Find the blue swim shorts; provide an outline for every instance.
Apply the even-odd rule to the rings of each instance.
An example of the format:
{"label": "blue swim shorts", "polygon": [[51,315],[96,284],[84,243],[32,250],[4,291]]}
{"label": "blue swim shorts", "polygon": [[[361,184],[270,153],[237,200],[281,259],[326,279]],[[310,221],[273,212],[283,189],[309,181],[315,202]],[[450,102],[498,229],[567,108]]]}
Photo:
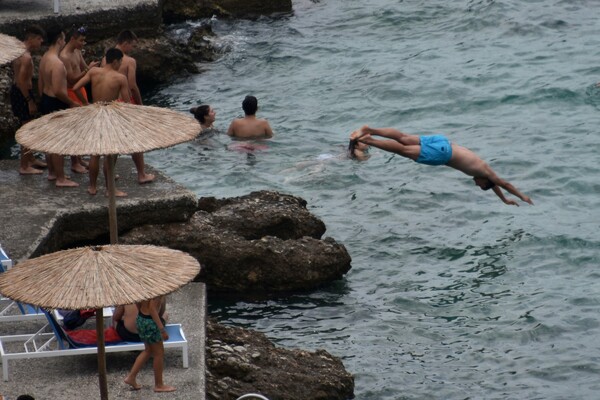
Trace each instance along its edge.
{"label": "blue swim shorts", "polygon": [[420,136],[420,144],[421,148],[419,156],[416,161],[416,162],[429,165],[444,165],[448,163],[452,156],[452,149],[451,144],[445,136],[441,135],[431,135],[429,136]]}

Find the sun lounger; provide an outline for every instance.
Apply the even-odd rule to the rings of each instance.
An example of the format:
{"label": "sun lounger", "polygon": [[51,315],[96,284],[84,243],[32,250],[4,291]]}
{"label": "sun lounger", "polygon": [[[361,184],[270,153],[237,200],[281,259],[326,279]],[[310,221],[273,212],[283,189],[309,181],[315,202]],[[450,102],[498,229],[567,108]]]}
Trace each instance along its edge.
{"label": "sun lounger", "polygon": [[[43,319],[44,315],[35,307],[28,304],[23,304],[2,296],[0,296],[0,322],[19,321],[34,319]],[[8,256],[4,250],[0,246],[0,273],[5,272],[12,267],[12,261]]]}
{"label": "sun lounger", "polygon": [[1,246],[0,247],[0,268],[4,268],[4,272],[12,267],[12,261],[5,252]]}
{"label": "sun lounger", "polygon": [[[97,354],[97,346],[79,346],[74,343],[56,320],[51,313],[42,310],[47,319],[48,323],[35,334],[0,336],[0,358],[2,362],[3,376],[4,381],[8,381],[9,361],[17,359],[26,359],[91,354]],[[188,344],[180,324],[169,324],[165,326],[170,339],[163,342],[166,349],[173,348],[181,349],[184,369],[189,367],[188,355]],[[106,345],[106,353],[128,351],[140,351],[144,349],[144,344],[137,342],[121,342]],[[8,349],[10,342],[23,342],[24,351],[12,352]],[[47,332],[49,327],[52,332]]]}

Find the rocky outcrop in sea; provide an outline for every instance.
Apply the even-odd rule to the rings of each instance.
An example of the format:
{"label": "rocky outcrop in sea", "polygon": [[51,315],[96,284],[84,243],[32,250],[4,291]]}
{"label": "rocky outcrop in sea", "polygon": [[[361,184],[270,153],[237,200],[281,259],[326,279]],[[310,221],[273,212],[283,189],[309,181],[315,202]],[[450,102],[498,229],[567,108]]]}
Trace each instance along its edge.
{"label": "rocky outcrop in sea", "polygon": [[169,247],[187,252],[199,260],[202,266],[201,280],[207,284],[209,290],[245,293],[255,292],[270,293],[313,289],[327,283],[340,279],[349,271],[351,259],[345,247],[331,238],[320,239],[325,231],[325,224],[306,209],[306,201],[297,197],[270,191],[259,191],[240,197],[223,199],[203,198],[199,200],[199,209],[187,222],[149,225],[137,227],[121,236],[121,244],[150,244]]}

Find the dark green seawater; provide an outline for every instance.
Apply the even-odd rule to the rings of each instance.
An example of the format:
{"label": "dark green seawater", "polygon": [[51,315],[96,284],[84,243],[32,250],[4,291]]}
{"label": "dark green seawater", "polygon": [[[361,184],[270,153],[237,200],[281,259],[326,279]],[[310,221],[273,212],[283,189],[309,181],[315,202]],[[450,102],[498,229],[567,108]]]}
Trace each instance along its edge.
{"label": "dark green seawater", "polygon": [[[252,302],[212,300],[209,311],[224,323],[261,330],[281,346],[309,349],[323,348],[342,358],[347,369],[355,374],[357,399],[592,399],[600,397],[600,167],[600,90],[594,86],[600,78],[600,2],[593,0],[483,1],[297,0],[293,15],[249,21],[211,21],[224,55],[219,61],[202,65],[203,73],[158,89],[146,101],[185,111],[202,100],[217,109],[217,127],[224,132],[232,118],[241,115],[241,99],[250,92],[259,98],[259,115],[269,119],[276,133],[267,150],[250,155],[227,150],[230,139],[222,135],[149,154],[147,160],[202,196],[230,197],[265,188],[305,197],[311,211],[327,223],[327,234],[346,245],[354,261],[345,279],[310,293]],[[535,206],[504,206],[493,194],[479,190],[468,177],[450,168],[425,166],[375,149],[371,159],[363,163],[326,158],[343,152],[350,131],[364,124],[395,127],[412,134],[443,133],[481,155],[497,172],[533,198]],[[183,37],[190,29],[191,22],[172,33]]]}

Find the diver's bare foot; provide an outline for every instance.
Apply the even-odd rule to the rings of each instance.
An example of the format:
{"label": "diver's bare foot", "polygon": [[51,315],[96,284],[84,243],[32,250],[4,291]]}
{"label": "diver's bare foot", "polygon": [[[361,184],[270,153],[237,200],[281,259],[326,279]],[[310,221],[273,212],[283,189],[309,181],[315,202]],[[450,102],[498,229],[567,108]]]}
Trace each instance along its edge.
{"label": "diver's bare foot", "polygon": [[155,386],[154,388],[154,392],[171,392],[176,391],[176,388],[172,386],[164,385],[160,386]]}
{"label": "diver's bare foot", "polygon": [[88,171],[88,169],[82,165],[80,164],[76,164],[71,166],[71,170],[76,173],[83,174],[87,173]]}
{"label": "diver's bare foot", "polygon": [[367,125],[363,125],[358,131],[359,133],[359,137],[361,137],[372,133],[372,130]]}
{"label": "diver's bare foot", "polygon": [[55,184],[57,188],[58,187],[78,187],[80,183],[74,182],[65,177],[64,179],[59,180],[57,179]]}
{"label": "diver's bare foot", "polygon": [[138,180],[139,184],[143,184],[152,182],[155,178],[155,175],[153,174],[144,174],[143,176],[139,176],[138,174]]}
{"label": "diver's bare foot", "polygon": [[132,387],[132,390],[139,390],[141,389],[141,385],[139,384],[134,380],[132,380],[129,376],[124,379],[124,382]]}
{"label": "diver's bare foot", "polygon": [[48,174],[47,179],[49,181],[55,181],[57,179],[56,175],[50,174]]}
{"label": "diver's bare foot", "polygon": [[88,187],[87,192],[91,195],[96,195],[97,193],[97,188],[93,187]]}
{"label": "diver's bare foot", "polygon": [[40,160],[36,159],[32,162],[31,166],[35,168],[42,169],[48,168],[47,167],[47,163],[44,162]]}
{"label": "diver's bare foot", "polygon": [[31,167],[26,167],[28,168],[19,168],[19,172],[21,175],[25,175],[42,174],[43,172],[42,170]]}

